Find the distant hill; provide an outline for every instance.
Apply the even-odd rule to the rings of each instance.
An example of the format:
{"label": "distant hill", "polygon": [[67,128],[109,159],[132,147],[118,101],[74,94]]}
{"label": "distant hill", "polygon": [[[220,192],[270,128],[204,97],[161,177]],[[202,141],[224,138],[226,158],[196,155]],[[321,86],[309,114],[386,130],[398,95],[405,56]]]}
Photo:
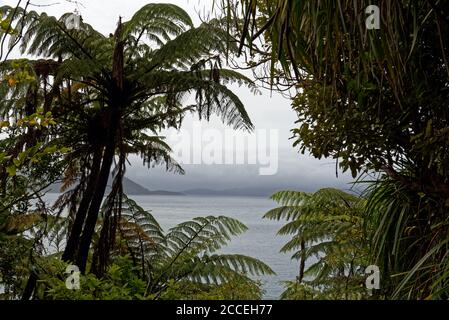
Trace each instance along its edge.
{"label": "distant hill", "polygon": [[[124,176],[123,183],[123,187],[125,194],[134,195],[148,195],[153,194],[152,191],[151,191],[131,180],[125,177]],[[111,180],[108,183],[108,188],[110,188],[111,184]]]}
{"label": "distant hill", "polygon": [[[168,195],[177,196],[184,195],[183,193],[160,190],[151,191],[144,187],[129,179],[124,177],[123,183],[123,187],[125,194],[130,195]],[[50,186],[47,190],[47,192],[52,193],[60,193],[61,183],[55,183]],[[108,182],[108,187],[105,194],[109,193],[111,185],[111,178]]]}

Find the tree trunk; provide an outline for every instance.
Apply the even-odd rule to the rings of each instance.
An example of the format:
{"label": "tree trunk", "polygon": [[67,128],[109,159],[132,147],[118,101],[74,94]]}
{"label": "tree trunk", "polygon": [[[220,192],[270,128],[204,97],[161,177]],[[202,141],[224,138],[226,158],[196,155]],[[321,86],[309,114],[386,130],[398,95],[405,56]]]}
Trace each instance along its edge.
{"label": "tree trunk", "polygon": [[109,101],[110,112],[108,109],[109,117],[105,118],[109,120],[109,125],[106,129],[107,139],[105,151],[103,157],[101,168],[97,185],[91,201],[77,254],[76,263],[82,273],[85,273],[88,255],[96,224],[108,181],[111,167],[113,162],[117,140],[117,132],[119,128],[121,113],[121,109],[123,101],[124,73],[124,43],[121,38],[123,27],[120,17],[114,37],[116,41],[112,64],[112,77],[115,87]]}
{"label": "tree trunk", "polygon": [[303,253],[300,260],[300,264],[298,282],[301,283],[302,283],[304,277],[305,269],[305,253],[304,255],[305,248],[305,244],[304,240],[301,240],[300,247],[300,248]]}
{"label": "tree trunk", "polygon": [[[103,157],[100,174],[96,188],[91,201],[81,238],[77,254],[76,263],[82,273],[85,273],[88,255],[90,246],[103,199],[106,189],[115,152],[115,134],[116,130],[111,130],[111,141],[106,148]],[[113,122],[117,122],[119,119],[112,119]],[[117,126],[112,125],[113,129]]]}
{"label": "tree trunk", "polygon": [[[92,262],[90,272],[97,276],[100,279],[106,271],[107,266],[109,262],[110,254],[115,244],[116,237],[116,233],[121,216],[123,195],[123,180],[125,169],[126,155],[123,150],[123,146],[117,146],[120,151],[119,160],[116,168],[118,168],[117,172],[113,180],[110,194],[108,196],[108,202],[106,205],[106,209],[103,213],[103,220],[100,235],[92,257]],[[119,123],[119,129],[117,132],[118,141],[122,141],[123,135],[123,129]]]}
{"label": "tree trunk", "polygon": [[75,217],[75,220],[71,229],[64,252],[62,256],[62,260],[68,262],[74,262],[74,261],[83,227],[90,204],[98,181],[102,154],[103,148],[98,147],[94,152],[92,163],[92,167],[90,173],[88,184],[83,194],[83,197],[80,204]]}
{"label": "tree trunk", "polygon": [[30,300],[32,296],[36,286],[38,278],[37,274],[35,272],[31,272],[31,273],[28,279],[26,286],[22,295],[21,301],[22,300]]}

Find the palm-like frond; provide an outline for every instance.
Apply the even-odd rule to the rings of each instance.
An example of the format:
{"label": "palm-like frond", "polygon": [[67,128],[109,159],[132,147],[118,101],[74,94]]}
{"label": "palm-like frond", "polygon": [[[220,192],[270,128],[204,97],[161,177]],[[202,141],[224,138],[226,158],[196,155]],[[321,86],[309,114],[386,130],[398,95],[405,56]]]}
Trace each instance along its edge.
{"label": "palm-like frond", "polygon": [[246,226],[234,219],[222,216],[218,217],[200,217],[182,223],[172,228],[165,234],[151,214],[144,210],[133,201],[125,196],[123,204],[125,209],[122,219],[120,237],[127,243],[124,249],[136,260],[142,269],[142,273],[148,278],[148,293],[160,294],[170,279],[176,282],[184,280],[210,284],[219,284],[239,277],[243,280],[250,281],[247,275],[267,275],[274,273],[266,264],[256,259],[238,254],[220,254],[216,252],[229,242],[233,236],[237,236],[246,230]]}
{"label": "palm-like frond", "polygon": [[182,9],[180,7],[173,4],[148,4],[137,11],[129,21],[125,23],[123,36],[126,40],[128,37],[135,41],[132,45],[137,44],[145,39],[159,43],[163,43],[172,39],[172,37],[178,36],[193,26],[190,16]]}
{"label": "palm-like frond", "polygon": [[[294,191],[282,191],[273,195],[272,199],[278,202],[281,206],[271,210],[265,214],[264,218],[275,220],[286,220],[287,222],[279,231],[279,235],[292,235],[291,239],[281,248],[281,252],[293,252],[292,259],[298,260],[300,264],[298,283],[307,286],[316,287],[317,292],[329,292],[339,288],[341,294],[340,298],[347,297],[348,292],[341,286],[341,282],[356,281],[362,282],[360,271],[366,266],[368,245],[364,227],[364,222],[362,206],[363,200],[340,190],[327,188],[320,190],[312,194]],[[290,287],[284,294],[292,296]],[[311,263],[307,268],[306,263]]]}
{"label": "palm-like frond", "polygon": [[133,141],[130,141],[127,147],[127,152],[139,154],[139,156],[143,159],[143,163],[149,167],[153,167],[161,164],[165,165],[167,171],[171,171],[177,173],[184,174],[184,170],[182,168],[171,156],[172,151],[169,145],[163,140],[165,138],[158,136],[149,136],[144,133],[140,133],[139,137]]}
{"label": "palm-like frond", "polygon": [[150,70],[156,67],[166,69],[170,69],[174,67],[186,71],[194,68],[203,59],[205,60],[213,56],[222,55],[226,53],[228,49],[227,38],[228,34],[221,29],[209,23],[204,23],[200,26],[189,30],[168,41],[162,46],[149,53],[151,64],[144,68],[143,71]]}
{"label": "palm-like frond", "polygon": [[166,242],[165,236],[161,227],[154,217],[147,211],[138,206],[136,202],[123,194],[122,205],[122,213],[119,225],[119,238],[122,239],[124,247],[117,250],[124,251],[131,255],[136,264],[140,266],[143,275],[147,269],[151,268],[157,263],[157,259],[165,254],[163,248]]}

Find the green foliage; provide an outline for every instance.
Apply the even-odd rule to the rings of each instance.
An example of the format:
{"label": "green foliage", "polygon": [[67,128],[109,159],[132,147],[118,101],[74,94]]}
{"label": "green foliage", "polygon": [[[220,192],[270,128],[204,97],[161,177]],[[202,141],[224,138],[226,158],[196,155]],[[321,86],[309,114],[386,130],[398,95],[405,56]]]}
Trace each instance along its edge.
{"label": "green foliage", "polygon": [[29,275],[29,271],[33,264],[34,256],[42,253],[43,237],[46,231],[50,231],[56,218],[48,216],[48,209],[42,199],[43,190],[56,179],[62,163],[57,164],[64,149],[54,144],[37,142],[34,146],[29,145],[25,150],[21,149],[27,141],[24,137],[32,130],[39,127],[41,131],[50,125],[51,115],[43,115],[37,112],[29,117],[24,117],[20,126],[16,124],[6,128],[2,133],[13,134],[0,142],[0,146],[6,146],[0,154],[0,281],[3,291],[1,298],[6,299],[18,299],[25,285],[24,278]]}
{"label": "green foliage", "polygon": [[[242,18],[243,22],[232,28],[241,38],[241,49],[252,55],[255,65],[269,63],[269,67],[262,70],[273,86],[282,82],[291,88],[294,96],[293,107],[298,116],[297,126],[293,131],[296,146],[304,153],[309,152],[317,158],[334,158],[344,171],[350,171],[354,178],[363,173],[375,171],[387,174],[371,190],[370,201],[367,209],[375,231],[372,255],[389,277],[388,295],[395,298],[444,298],[447,291],[447,245],[449,230],[447,225],[449,189],[449,161],[448,144],[449,140],[448,85],[449,28],[448,11],[443,1],[419,0],[340,1],[288,0],[267,1],[248,0],[242,1],[222,0],[228,7],[227,18]],[[370,5],[377,5],[380,9],[380,30],[367,30],[365,9]],[[264,46],[257,44],[259,39]]]}
{"label": "green foliage", "polygon": [[259,282],[249,281],[243,281],[240,277],[218,285],[210,285],[187,282],[177,282],[179,283],[170,282],[166,291],[162,294],[161,299],[166,300],[261,300],[263,293],[263,291]]}
{"label": "green foliage", "polygon": [[449,290],[449,255],[449,243],[448,236],[449,220],[445,203],[424,193],[415,194],[396,181],[384,176],[384,179],[372,185],[368,191],[368,200],[366,208],[367,215],[376,229],[371,238],[373,261],[382,267],[381,271],[385,280],[383,284],[385,291],[390,293],[392,298],[407,299],[448,299]]}
{"label": "green foliage", "polygon": [[[246,0],[239,4],[231,0],[222,0],[224,4],[237,9],[229,11],[233,18],[244,18],[244,24],[238,26],[236,32],[241,35],[242,43],[247,43],[256,60],[268,58],[272,66],[269,70],[271,79],[282,77],[291,85],[296,87],[294,109],[298,114],[298,128],[294,130],[296,141],[303,152],[310,151],[317,157],[330,157],[342,160],[341,165],[344,170],[350,170],[355,174],[369,167],[378,170],[385,166],[399,163],[404,157],[418,161],[421,167],[432,166],[438,171],[445,171],[447,160],[447,130],[448,122],[447,104],[449,91],[447,87],[449,46],[446,40],[449,24],[442,3],[434,4],[430,1],[415,1],[405,0],[392,3],[388,0],[370,1],[320,1],[279,0],[268,3],[260,1]],[[365,8],[374,4],[381,8],[381,30],[367,30]],[[251,50],[259,36],[266,46],[264,50]],[[434,148],[422,149],[415,137],[421,137],[423,144],[433,144]],[[274,75],[276,63],[284,73]]]}
{"label": "green foliage", "polygon": [[364,269],[368,264],[368,253],[369,247],[367,229],[363,212],[364,200],[336,189],[322,189],[312,194],[293,191],[282,191],[273,195],[272,199],[278,202],[281,206],[271,210],[265,214],[264,218],[275,220],[286,220],[287,222],[279,231],[279,235],[291,235],[292,239],[282,247],[281,252],[294,252],[292,259],[299,261],[299,274],[296,281],[286,283],[287,288],[281,297],[285,299],[355,299],[368,296],[364,284]]}
{"label": "green foliage", "polygon": [[80,290],[71,290],[66,287],[66,278],[69,276],[65,272],[67,265],[59,260],[50,260],[47,269],[48,274],[41,277],[41,281],[45,283],[47,289],[40,292],[42,299],[67,300],[140,300],[152,298],[141,296],[145,291],[145,287],[146,283],[140,278],[136,269],[129,257],[118,257],[109,268],[107,272],[102,279],[97,279],[93,274],[80,275]]}
{"label": "green foliage", "polygon": [[31,249],[33,244],[32,240],[17,236],[14,236],[2,230],[2,222],[0,218],[0,283],[3,288],[2,293],[0,293],[0,300],[10,300],[19,297],[23,289],[25,276],[26,278],[29,274],[29,268],[30,264],[29,257],[29,252]]}
{"label": "green foliage", "polygon": [[39,290],[40,299],[59,300],[151,300],[157,298],[163,300],[252,300],[261,299],[262,295],[262,291],[259,283],[252,281],[244,281],[240,278],[217,285],[197,283],[185,280],[181,281],[170,280],[167,284],[167,287],[159,297],[153,294],[145,294],[147,283],[140,278],[138,270],[129,256],[126,256],[118,258],[112,263],[104,277],[100,279],[91,274],[84,275],[80,275],[80,290],[74,290],[67,289],[65,279],[69,276],[65,272],[67,265],[55,259],[48,259],[46,268],[52,274],[43,275],[41,280],[46,286],[46,290]]}
{"label": "green foliage", "polygon": [[10,27],[10,21],[7,19],[3,20],[0,20],[0,32],[4,32],[6,33]]}
{"label": "green foliage", "polygon": [[327,289],[324,290],[319,286],[312,285],[308,283],[300,283],[297,281],[291,281],[285,282],[285,289],[280,298],[284,300],[353,300],[372,299],[366,292],[366,289],[360,284],[362,280],[350,281],[348,282],[343,279],[340,281],[323,282],[323,286]]}
{"label": "green foliage", "polygon": [[[41,233],[33,228],[43,229],[48,226],[42,223],[45,219],[48,223],[47,210],[41,198],[45,188],[57,179],[60,171],[64,164],[61,160],[62,155],[69,150],[52,141],[36,141],[31,138],[33,132],[38,131],[49,130],[55,123],[51,112],[44,113],[41,108],[35,113],[22,117],[13,123],[5,120],[0,129],[5,138],[0,141],[0,198],[0,242],[5,241],[17,244],[18,248],[14,246],[8,249],[21,251],[24,255],[22,244],[28,243],[27,249],[32,250],[28,242],[34,236],[28,233],[26,238],[23,233],[31,231],[35,234]],[[15,257],[19,260],[28,260],[23,255]]]}
{"label": "green foliage", "polygon": [[219,254],[215,253],[233,237],[243,232],[247,228],[236,220],[225,217],[211,217],[199,218],[182,223],[165,233],[151,214],[140,207],[132,200],[124,196],[123,205],[124,209],[116,246],[106,273],[100,279],[91,273],[80,276],[80,290],[68,290],[65,282],[68,276],[65,272],[67,265],[55,255],[36,258],[35,264],[39,266],[40,283],[34,297],[40,299],[110,300],[119,299],[260,299],[263,293],[260,283],[247,277],[273,274],[272,270],[262,262],[252,258],[240,255]]}
{"label": "green foliage", "polygon": [[[256,89],[251,80],[234,71],[223,68],[222,61],[227,54],[236,50],[236,46],[227,43],[227,32],[215,21],[195,27],[187,13],[178,6],[169,4],[148,4],[143,7],[128,21],[120,20],[114,33],[107,37],[82,21],[77,29],[67,25],[71,12],[59,18],[18,7],[0,6],[0,16],[15,25],[15,33],[9,35],[8,50],[19,44],[22,53],[30,58],[0,61],[0,95],[5,98],[0,101],[0,123],[11,131],[10,138],[1,141],[7,151],[1,156],[9,161],[0,171],[0,181],[5,181],[30,168],[22,166],[17,150],[26,150],[31,164],[42,159],[35,155],[42,151],[44,157],[50,154],[55,157],[47,160],[47,164],[55,161],[53,173],[63,180],[63,191],[70,190],[57,201],[55,209],[60,214],[68,208],[68,244],[75,244],[62,255],[64,260],[75,260],[84,271],[107,182],[106,173],[112,171],[114,177],[112,190],[103,206],[101,231],[93,246],[92,269],[97,276],[106,271],[114,248],[123,195],[122,180],[125,172],[128,154],[138,154],[148,167],[164,164],[168,171],[183,173],[182,168],[171,157],[171,149],[160,135],[161,130],[180,127],[185,116],[193,111],[199,118],[208,120],[213,116],[218,116],[227,124],[237,129],[251,130],[253,126],[241,100],[226,86],[235,83]],[[41,112],[52,118],[48,121],[33,116]],[[184,105],[190,95],[192,104]],[[225,263],[223,256],[216,264]],[[234,257],[240,264],[241,257]]]}
{"label": "green foliage", "polygon": [[[39,281],[34,294],[35,299],[82,300],[151,299],[260,299],[263,293],[260,282],[252,278],[261,275],[275,274],[266,264],[254,258],[235,254],[220,254],[219,250],[234,237],[245,231],[246,227],[235,219],[224,217],[201,217],[179,224],[165,233],[150,212],[144,210],[134,201],[124,195],[122,204],[123,210],[115,245],[105,273],[99,277],[90,272],[80,276],[80,290],[71,290],[66,287],[66,280],[69,275],[65,273],[68,263],[61,261],[60,252],[43,250],[39,256],[33,247],[34,237],[13,236],[2,240],[10,242],[9,246],[0,246],[0,281],[6,288],[5,299],[14,299],[20,296],[30,269],[37,273]],[[12,234],[22,233],[26,230],[40,230],[39,223],[45,223],[46,231],[40,242],[57,247],[59,233],[67,229],[67,218],[54,218],[44,222],[38,214],[33,220],[29,213],[8,223],[8,231]],[[91,256],[90,263],[95,256],[95,251]],[[96,239],[101,235],[97,230]]]}
{"label": "green foliage", "polygon": [[178,285],[185,286],[186,282],[200,286],[205,285],[215,289],[214,295],[227,294],[226,289],[238,282],[251,286],[257,285],[246,275],[269,275],[274,273],[267,265],[256,259],[241,255],[221,254],[217,253],[232,237],[240,234],[246,230],[245,226],[237,220],[226,217],[201,217],[182,223],[171,229],[165,234],[149,212],[145,211],[133,201],[125,198],[124,205],[126,209],[123,217],[124,221],[120,225],[120,235],[122,246],[119,250],[130,255],[139,268],[141,273],[148,281],[147,294],[156,294],[156,297],[163,296],[165,291]]}

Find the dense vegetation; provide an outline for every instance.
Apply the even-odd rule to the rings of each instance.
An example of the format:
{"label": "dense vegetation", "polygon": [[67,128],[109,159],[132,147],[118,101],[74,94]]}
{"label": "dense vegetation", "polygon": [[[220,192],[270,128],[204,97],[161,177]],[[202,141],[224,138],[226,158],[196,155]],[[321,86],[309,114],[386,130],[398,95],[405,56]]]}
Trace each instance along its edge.
{"label": "dense vegetation", "polygon": [[[381,267],[387,297],[400,298],[447,298],[449,290],[449,183],[448,165],[449,117],[448,111],[449,91],[449,38],[449,11],[443,1],[426,0],[416,1],[350,1],[304,1],[290,0],[266,1],[248,0],[240,2],[224,0],[230,28],[240,36],[240,50],[248,57],[249,63],[262,69],[262,79],[268,79],[268,84],[281,88],[290,88],[294,91],[293,107],[298,116],[298,127],[293,130],[295,144],[303,152],[309,151],[317,158],[333,158],[344,171],[349,170],[354,177],[374,172],[381,175],[370,188],[365,218],[373,222],[376,229],[371,240],[372,263]],[[366,29],[368,15],[364,12],[371,4],[380,7],[380,29]],[[236,18],[242,18],[242,24],[233,23]]]}
{"label": "dense vegetation", "polygon": [[[59,19],[19,8],[0,7],[1,16],[8,21],[20,20],[9,37],[11,45],[20,44],[21,51],[37,59],[15,59],[2,62],[0,72],[4,80],[0,86],[2,127],[7,136],[2,142],[1,165],[2,229],[7,236],[2,241],[17,241],[17,246],[2,246],[12,261],[2,260],[1,278],[6,288],[6,297],[38,298],[61,297],[58,283],[42,281],[50,271],[44,265],[56,263],[50,259],[76,264],[94,292],[95,282],[111,278],[113,287],[129,280],[133,285],[125,292],[117,292],[115,297],[163,298],[173,286],[186,286],[186,282],[204,285],[218,296],[227,294],[218,290],[233,285],[258,287],[246,274],[271,274],[271,269],[260,261],[239,255],[210,255],[232,237],[246,230],[239,222],[223,217],[200,218],[180,225],[164,234],[152,217],[124,195],[122,183],[129,154],[138,154],[148,166],[163,164],[170,171],[182,173],[182,168],[170,158],[170,148],[158,134],[163,128],[180,128],[184,115],[193,112],[207,120],[214,114],[233,127],[251,130],[252,125],[240,99],[223,84],[237,82],[254,87],[251,81],[238,73],[221,67],[221,58],[237,48],[227,43],[227,34],[212,21],[195,28],[188,14],[173,4],[149,4],[138,11],[129,22],[119,21],[115,33],[107,37],[81,21],[79,28],[68,28],[69,13]],[[39,191],[57,179],[62,179],[64,192],[51,209],[46,208]],[[109,194],[104,194],[112,168],[113,184]],[[107,298],[103,296],[81,292],[79,297]],[[185,107],[183,103],[190,94],[196,102]],[[31,199],[37,200],[36,210],[30,213]],[[117,267],[124,272],[116,284]],[[23,283],[25,270],[30,270],[27,282]],[[14,268],[22,269],[20,279]],[[63,249],[59,244],[66,237]],[[56,250],[49,250],[55,241]],[[258,288],[253,295],[260,297]],[[122,259],[129,256],[132,263]],[[199,289],[187,286],[187,290]]]}
{"label": "dense vegetation", "polygon": [[313,194],[291,191],[282,191],[273,195],[272,199],[278,202],[281,206],[266,213],[264,218],[278,220],[286,220],[287,222],[278,232],[282,235],[291,235],[292,237],[280,251],[285,252],[293,252],[292,259],[298,260],[299,270],[297,280],[286,283],[286,289],[281,298],[286,299],[350,299],[369,298],[369,293],[365,286],[365,269],[369,264],[369,237],[363,210],[365,201],[357,197],[335,189],[322,189]]}
{"label": "dense vegetation", "polygon": [[[235,129],[250,130],[254,128],[241,100],[227,87],[232,82],[255,89],[256,82],[292,96],[292,107],[297,115],[297,127],[292,129],[295,148],[319,158],[329,158],[368,186],[360,197],[329,188],[310,194],[294,191],[282,191],[271,197],[281,206],[266,213],[264,218],[287,221],[279,233],[292,238],[281,250],[292,253],[298,264],[298,277],[288,282],[282,299],[449,299],[449,62],[449,12],[442,0],[399,1],[215,0],[219,17],[195,27],[185,10],[170,4],[147,4],[128,21],[118,21],[116,30],[107,37],[82,20],[77,28],[69,26],[70,13],[57,18],[18,7],[0,7],[0,287],[3,299],[259,299],[262,295],[261,285],[252,276],[274,273],[265,263],[247,256],[219,254],[219,249],[247,228],[238,221],[224,217],[196,218],[164,232],[152,215],[124,194],[122,183],[129,155],[138,154],[147,166],[164,165],[168,171],[183,174],[183,168],[170,157],[171,149],[160,135],[160,130],[181,127],[185,116],[191,112],[208,121],[213,114]],[[257,82],[223,66],[225,59],[239,54],[246,68],[252,68]],[[370,293],[364,286],[367,266],[376,264],[381,270],[381,289]],[[66,289],[66,266],[75,264],[81,269],[81,290]],[[48,185],[62,180],[62,196],[49,208],[41,196]],[[374,4],[380,7],[380,29],[367,30],[365,8]],[[13,49],[20,49],[22,58],[11,58]],[[112,172],[113,180],[110,192],[105,188]]]}

